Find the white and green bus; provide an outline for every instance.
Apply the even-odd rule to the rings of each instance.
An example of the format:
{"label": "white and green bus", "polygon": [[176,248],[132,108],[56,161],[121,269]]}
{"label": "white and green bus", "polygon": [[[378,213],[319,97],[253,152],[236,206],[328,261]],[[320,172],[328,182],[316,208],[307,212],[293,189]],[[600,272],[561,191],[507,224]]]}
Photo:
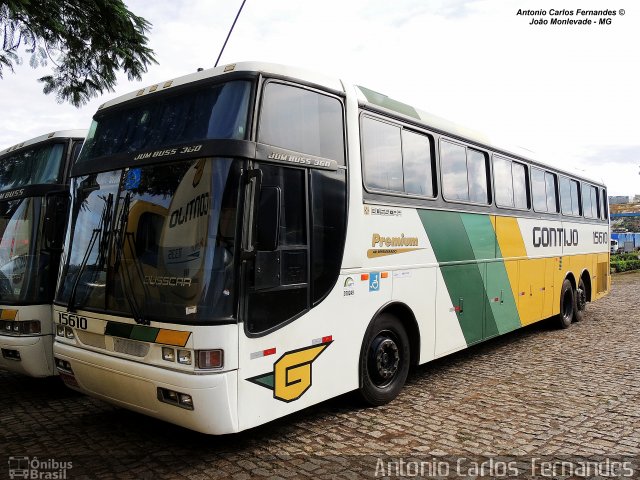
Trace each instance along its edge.
{"label": "white and green bus", "polygon": [[49,133],[0,151],[0,369],[37,377],[53,376],[57,373],[53,359],[53,339],[52,306],[64,233],[68,214],[68,171],[81,147],[86,130],[67,130]]}
{"label": "white and green bus", "polygon": [[290,67],[257,63],[243,63],[219,67],[150,86],[104,104],[95,115],[83,150],[72,170],[72,207],[54,313],[57,328],[54,349],[57,368],[68,386],[117,405],[205,433],[223,434],[247,429],[355,389],[368,404],[379,405],[391,401],[402,388],[409,368],[554,315],[563,328],[582,318],[586,303],[607,294],[609,286],[609,230],[605,188],[601,183],[557,169],[493,144],[483,137],[367,89]]}

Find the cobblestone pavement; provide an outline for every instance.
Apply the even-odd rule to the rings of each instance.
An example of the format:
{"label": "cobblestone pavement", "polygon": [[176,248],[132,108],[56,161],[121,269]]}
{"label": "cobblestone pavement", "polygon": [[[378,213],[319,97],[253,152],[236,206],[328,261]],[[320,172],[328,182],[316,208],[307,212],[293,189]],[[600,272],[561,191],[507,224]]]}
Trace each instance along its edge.
{"label": "cobblestone pavement", "polygon": [[[279,478],[358,478],[400,474],[415,475],[418,460],[425,475],[437,472],[432,469],[447,461],[452,479],[458,462],[465,470],[474,460],[500,455],[527,465],[532,457],[573,458],[604,461],[605,457],[637,463],[640,456],[640,327],[640,273],[614,275],[611,295],[588,307],[586,319],[566,330],[558,330],[548,323],[537,324],[415,369],[398,400],[377,409],[361,409],[346,395],[247,432],[221,437],[205,436],[93,400],[70,391],[57,380],[35,380],[0,372],[0,456],[0,478],[8,476],[8,456],[26,456],[72,463],[66,478],[177,478],[181,479],[274,477]],[[640,470],[634,470],[634,478],[640,477]]]}

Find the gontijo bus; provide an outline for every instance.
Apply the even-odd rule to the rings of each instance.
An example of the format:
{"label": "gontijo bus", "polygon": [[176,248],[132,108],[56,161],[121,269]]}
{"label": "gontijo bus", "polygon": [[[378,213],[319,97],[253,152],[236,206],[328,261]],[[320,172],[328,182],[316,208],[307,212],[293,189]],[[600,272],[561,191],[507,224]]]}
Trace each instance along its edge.
{"label": "gontijo bus", "polygon": [[104,104],[95,115],[85,145],[72,171],[72,208],[55,311],[58,333],[54,348],[57,367],[69,386],[118,405],[205,433],[222,434],[249,428],[357,388],[366,402],[377,406],[393,399],[402,387],[410,365],[423,363],[556,314],[562,328],[582,318],[586,303],[607,294],[609,283],[606,189],[601,183],[557,169],[498,146],[483,137],[367,89],[289,67],[257,63],[242,63],[215,68],[150,86]]}
{"label": "gontijo bus", "polygon": [[68,174],[70,165],[81,147],[86,130],[65,130],[43,135],[0,151],[0,368],[36,377],[56,375],[52,349],[54,336],[51,307],[53,299],[68,212]]}

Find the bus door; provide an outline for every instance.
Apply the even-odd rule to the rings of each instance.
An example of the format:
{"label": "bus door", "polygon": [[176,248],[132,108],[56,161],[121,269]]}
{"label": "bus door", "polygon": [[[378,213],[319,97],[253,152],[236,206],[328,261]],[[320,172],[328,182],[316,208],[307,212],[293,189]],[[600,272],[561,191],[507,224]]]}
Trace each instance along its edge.
{"label": "bus door", "polygon": [[309,309],[309,256],[307,170],[266,164],[261,164],[254,172],[255,181],[250,184],[248,195],[253,197],[254,209],[245,216],[251,225],[245,227],[248,232],[250,246],[245,248],[243,271],[242,318],[239,351],[239,423],[256,424],[267,420],[264,415],[275,418],[287,413],[287,404],[301,394],[304,380],[289,386],[286,379],[292,366],[288,359],[276,364],[284,352],[298,350],[306,341],[303,333],[282,335],[282,326],[294,320]]}

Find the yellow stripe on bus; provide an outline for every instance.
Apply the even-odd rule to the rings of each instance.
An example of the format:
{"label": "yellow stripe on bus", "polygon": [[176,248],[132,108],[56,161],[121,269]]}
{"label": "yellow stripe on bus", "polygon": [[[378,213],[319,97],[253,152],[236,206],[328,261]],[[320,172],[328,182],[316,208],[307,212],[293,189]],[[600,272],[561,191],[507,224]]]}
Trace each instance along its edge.
{"label": "yellow stripe on bus", "polygon": [[191,332],[185,331],[178,331],[161,329],[158,334],[156,338],[155,343],[184,347],[188,340]]}
{"label": "yellow stripe on bus", "polygon": [[10,309],[2,309],[0,314],[0,320],[15,320],[17,316],[18,312],[18,310]]}

